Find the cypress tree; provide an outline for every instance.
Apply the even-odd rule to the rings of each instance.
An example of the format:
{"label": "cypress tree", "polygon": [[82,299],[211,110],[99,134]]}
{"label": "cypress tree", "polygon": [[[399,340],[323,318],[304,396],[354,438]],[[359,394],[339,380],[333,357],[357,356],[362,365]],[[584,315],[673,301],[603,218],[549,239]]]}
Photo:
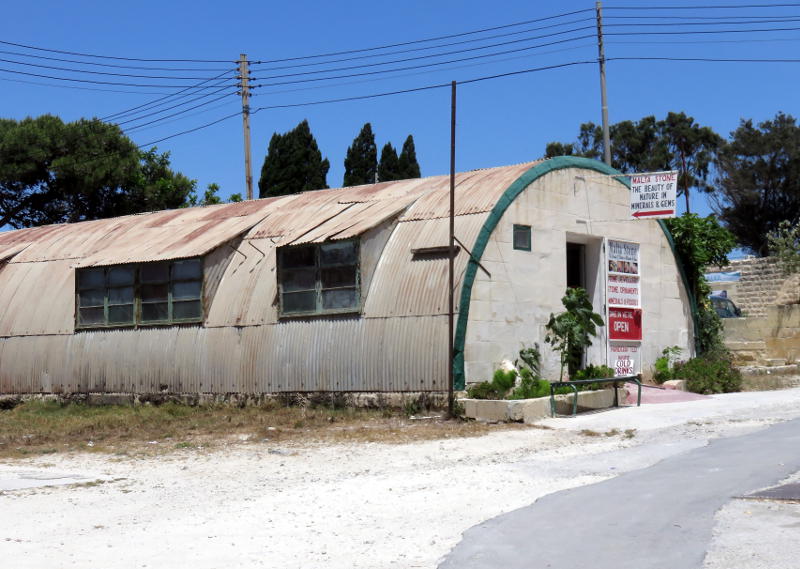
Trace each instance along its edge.
{"label": "cypress tree", "polygon": [[305,191],[327,188],[326,176],[330,166],[329,161],[322,156],[307,120],[303,120],[296,128],[284,134],[274,133],[270,141],[267,154],[264,160],[258,185],[260,198],[290,194]]}
{"label": "cypress tree", "polygon": [[377,170],[377,149],[373,132],[370,123],[365,123],[360,132],[348,149],[344,163],[345,169],[343,187],[375,183]]}
{"label": "cypress tree", "polygon": [[399,172],[399,179],[405,179],[418,178],[422,175],[417,160],[413,136],[409,135],[404,143],[398,160],[399,164],[398,168]]}
{"label": "cypress tree", "polygon": [[387,142],[382,149],[380,161],[378,168],[378,181],[389,181],[402,179],[401,173],[399,167],[399,161],[397,153],[395,149],[390,142]]}

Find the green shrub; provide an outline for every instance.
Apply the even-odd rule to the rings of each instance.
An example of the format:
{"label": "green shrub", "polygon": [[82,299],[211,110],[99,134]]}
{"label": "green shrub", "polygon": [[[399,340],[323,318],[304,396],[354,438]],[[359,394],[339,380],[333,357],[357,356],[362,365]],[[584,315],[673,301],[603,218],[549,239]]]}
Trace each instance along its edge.
{"label": "green shrub", "polygon": [[657,383],[662,384],[666,381],[675,379],[674,362],[678,355],[679,356],[682,350],[679,346],[671,346],[662,350],[662,356],[658,357],[654,364],[654,369],[653,378]]}
{"label": "green shrub", "polygon": [[576,371],[574,379],[578,380],[593,379],[602,379],[613,378],[615,373],[613,369],[605,365],[597,365],[589,364],[586,368]]}
{"label": "green shrub", "polygon": [[504,399],[510,389],[514,387],[518,375],[516,370],[507,370],[499,369],[494,372],[493,378],[491,382],[481,382],[470,386],[467,390],[468,397],[476,399]]}
{"label": "green shrub", "polygon": [[692,392],[705,394],[724,393],[740,391],[742,386],[742,378],[738,370],[733,366],[730,355],[726,352],[720,351],[707,353],[684,362],[677,362],[674,367],[674,377],[686,380],[687,389]]}
{"label": "green shrub", "polygon": [[499,391],[507,391],[514,387],[518,373],[516,370],[507,370],[499,369],[494,372],[492,383]]}

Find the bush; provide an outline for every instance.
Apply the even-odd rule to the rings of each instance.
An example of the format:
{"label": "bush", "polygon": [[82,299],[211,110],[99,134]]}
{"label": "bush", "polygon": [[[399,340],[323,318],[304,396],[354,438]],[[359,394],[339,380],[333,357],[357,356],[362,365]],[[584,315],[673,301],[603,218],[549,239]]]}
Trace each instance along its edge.
{"label": "bush", "polygon": [[738,370],[734,367],[730,355],[726,352],[710,352],[684,362],[677,362],[674,367],[674,377],[686,380],[687,389],[692,392],[704,394],[724,393],[740,391],[742,386],[742,378]]}
{"label": "bush", "polygon": [[468,397],[476,399],[504,399],[509,390],[514,387],[518,375],[516,370],[505,370],[499,369],[494,372],[493,378],[491,382],[481,382],[470,386],[467,390]]}
{"label": "bush", "polygon": [[656,383],[661,384],[669,380],[675,379],[675,373],[674,362],[683,350],[678,346],[671,346],[662,350],[662,356],[658,357],[654,364],[654,369],[653,378]]}
{"label": "bush", "polygon": [[546,380],[537,377],[527,368],[520,369],[520,385],[514,389],[508,397],[508,399],[528,399],[549,396],[550,392],[550,383]]}
{"label": "bush", "polygon": [[601,379],[612,378],[616,375],[613,369],[605,365],[600,365],[596,366],[590,363],[586,368],[577,371],[574,379],[578,380],[593,379]]}

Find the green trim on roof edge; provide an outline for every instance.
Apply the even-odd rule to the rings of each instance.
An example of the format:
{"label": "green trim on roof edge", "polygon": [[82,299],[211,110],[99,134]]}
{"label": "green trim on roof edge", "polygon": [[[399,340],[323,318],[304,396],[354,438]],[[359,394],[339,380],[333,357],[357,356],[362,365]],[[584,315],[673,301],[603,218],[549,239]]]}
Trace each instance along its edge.
{"label": "green trim on roof edge", "polygon": [[[477,236],[464,277],[460,298],[458,315],[455,332],[453,365],[455,389],[465,389],[464,352],[471,294],[478,267],[478,263],[482,257],[491,235],[505,212],[511,204],[528,186],[541,177],[551,172],[568,168],[580,168],[592,170],[608,175],[621,174],[618,170],[596,160],[570,156],[560,156],[542,162],[531,167],[508,187],[492,209]],[[689,287],[684,270],[678,259],[673,238],[663,220],[657,220],[667,239],[683,282],[685,291],[690,300],[691,312],[694,330],[695,346],[697,343],[697,306]],[[617,181],[630,188],[630,182],[621,176]]]}

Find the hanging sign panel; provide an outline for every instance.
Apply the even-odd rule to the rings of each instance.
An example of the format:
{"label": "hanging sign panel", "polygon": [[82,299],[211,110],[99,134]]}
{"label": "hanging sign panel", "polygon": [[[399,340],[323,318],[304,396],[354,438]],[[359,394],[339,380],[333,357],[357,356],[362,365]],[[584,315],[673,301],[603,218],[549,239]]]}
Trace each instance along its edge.
{"label": "hanging sign panel", "polygon": [[614,340],[623,340],[634,341],[642,339],[642,329],[641,320],[642,318],[641,309],[609,307],[608,316],[609,339]]}
{"label": "hanging sign panel", "polygon": [[659,172],[635,174],[630,175],[631,186],[630,191],[630,206],[631,216],[635,219],[654,219],[676,217],[676,202],[678,175],[678,171],[668,171],[666,172]]}
{"label": "hanging sign panel", "polygon": [[609,358],[610,366],[614,371],[616,377],[631,375],[635,375],[639,373],[641,363],[640,358],[640,343],[626,343],[610,342],[609,347]]}
{"label": "hanging sign panel", "polygon": [[607,301],[609,306],[615,306],[633,308],[640,308],[639,244],[631,242],[608,240],[608,247]]}

